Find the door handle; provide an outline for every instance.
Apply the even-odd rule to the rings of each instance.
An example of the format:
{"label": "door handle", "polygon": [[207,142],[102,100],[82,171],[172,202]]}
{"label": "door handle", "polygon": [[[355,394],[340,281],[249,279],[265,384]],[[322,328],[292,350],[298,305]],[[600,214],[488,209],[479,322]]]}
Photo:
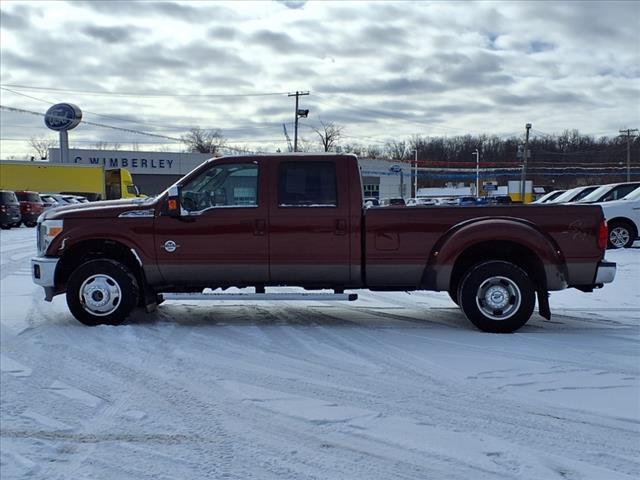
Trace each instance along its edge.
{"label": "door handle", "polygon": [[335,222],[335,235],[346,235],[347,231],[347,223],[345,219],[336,219]]}
{"label": "door handle", "polygon": [[266,233],[266,221],[262,219],[258,219],[254,220],[241,220],[239,224],[248,226],[253,225],[253,234],[256,236],[264,236]]}
{"label": "door handle", "polygon": [[256,219],[254,223],[254,235],[259,236],[264,236],[266,233],[266,221],[262,219]]}

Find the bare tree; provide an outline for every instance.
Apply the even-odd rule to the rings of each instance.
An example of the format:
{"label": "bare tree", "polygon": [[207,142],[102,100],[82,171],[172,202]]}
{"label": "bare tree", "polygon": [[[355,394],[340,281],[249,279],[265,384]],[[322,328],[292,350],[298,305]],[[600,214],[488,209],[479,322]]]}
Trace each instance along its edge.
{"label": "bare tree", "polygon": [[320,138],[320,142],[325,152],[331,151],[335,148],[337,143],[341,137],[344,127],[337,125],[332,122],[325,123],[321,122],[321,129],[313,129]]}
{"label": "bare tree", "polygon": [[37,158],[43,160],[47,159],[48,153],[48,149],[56,146],[57,144],[56,140],[50,137],[39,137],[31,136],[28,142],[30,146],[36,152]]}
{"label": "bare tree", "polygon": [[407,143],[404,141],[398,141],[394,140],[385,144],[384,151],[389,158],[393,160],[404,160],[407,152]]}
{"label": "bare tree", "polygon": [[215,155],[217,155],[222,147],[226,144],[226,139],[220,130],[207,130],[196,127],[191,129],[186,135],[181,136],[182,141],[190,152],[209,153]]}
{"label": "bare tree", "polygon": [[317,148],[317,144],[305,138],[299,136],[298,140],[297,151],[300,152],[309,152],[313,151]]}
{"label": "bare tree", "polygon": [[115,142],[112,144],[108,143],[110,142],[102,141],[98,141],[98,142],[92,145],[92,147],[96,150],[119,150],[121,146],[119,143]]}

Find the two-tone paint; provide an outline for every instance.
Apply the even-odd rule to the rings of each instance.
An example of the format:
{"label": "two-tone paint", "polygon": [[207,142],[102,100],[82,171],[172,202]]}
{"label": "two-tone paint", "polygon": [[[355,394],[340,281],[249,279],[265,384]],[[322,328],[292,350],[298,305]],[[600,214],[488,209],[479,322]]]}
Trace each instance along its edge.
{"label": "two-tone paint", "polygon": [[[356,157],[351,155],[293,155],[229,156],[208,161],[179,181],[179,186],[214,165],[252,162],[258,165],[257,206],[217,207],[177,217],[166,214],[168,193],[146,200],[106,202],[65,207],[46,212],[43,218],[64,220],[64,230],[50,245],[44,256],[59,259],[55,274],[55,288],[49,290],[48,297],[62,292],[74,265],[83,258],[104,255],[125,255],[147,293],[159,291],[197,291],[205,287],[292,285],[310,288],[369,288],[379,290],[413,290],[420,289],[454,291],[464,268],[481,259],[508,259],[528,270],[541,293],[573,286],[587,290],[595,286],[598,264],[604,257],[604,248],[599,243],[603,221],[602,209],[598,206],[532,205],[452,207],[444,206],[363,208],[362,185]],[[280,163],[294,160],[336,163],[338,197],[336,206],[304,207],[280,206],[277,201],[278,169]]]}

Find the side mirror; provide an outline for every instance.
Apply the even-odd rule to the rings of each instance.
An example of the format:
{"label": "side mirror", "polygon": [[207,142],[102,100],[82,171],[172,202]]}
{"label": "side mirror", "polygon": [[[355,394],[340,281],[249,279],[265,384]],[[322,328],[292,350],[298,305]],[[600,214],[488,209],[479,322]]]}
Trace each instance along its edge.
{"label": "side mirror", "polygon": [[178,218],[182,215],[181,197],[182,195],[182,187],[173,185],[169,190],[168,195],[165,206],[166,206],[165,211],[167,216]]}

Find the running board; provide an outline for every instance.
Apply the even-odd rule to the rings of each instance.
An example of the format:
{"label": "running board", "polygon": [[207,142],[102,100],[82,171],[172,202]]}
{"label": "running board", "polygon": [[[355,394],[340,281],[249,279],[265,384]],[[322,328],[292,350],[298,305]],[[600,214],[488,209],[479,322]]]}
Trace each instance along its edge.
{"label": "running board", "polygon": [[332,294],[294,293],[249,293],[245,294],[241,293],[236,294],[214,293],[162,293],[164,300],[239,300],[243,301],[252,300],[265,300],[272,301],[276,300],[297,301],[354,301],[358,299],[358,295],[353,293],[349,294]]}

